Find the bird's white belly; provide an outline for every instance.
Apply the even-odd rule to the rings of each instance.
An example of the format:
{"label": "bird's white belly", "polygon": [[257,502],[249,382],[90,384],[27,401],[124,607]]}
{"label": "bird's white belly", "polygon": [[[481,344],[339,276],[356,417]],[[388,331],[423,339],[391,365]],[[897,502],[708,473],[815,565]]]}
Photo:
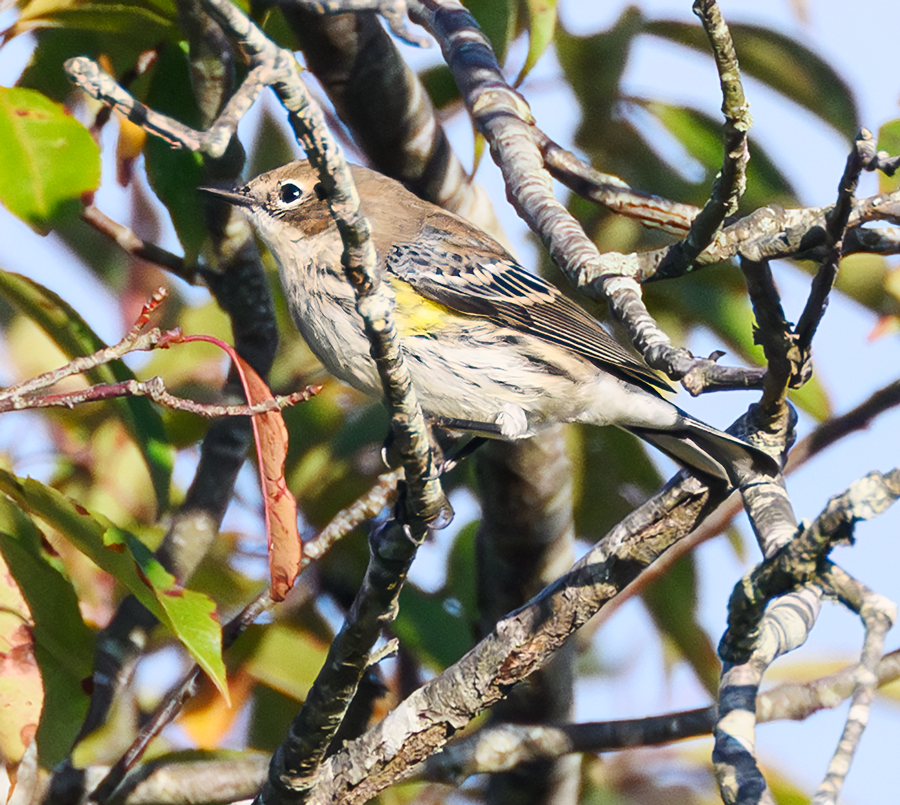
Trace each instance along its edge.
{"label": "bird's white belly", "polygon": [[[678,418],[678,409],[659,397],[602,372],[587,361],[538,339],[469,317],[460,317],[441,333],[408,335],[401,340],[408,368],[423,411],[432,418],[484,424],[503,438],[516,439],[530,436],[549,424],[568,421],[638,426],[674,427]],[[382,397],[381,384],[353,301],[345,297],[340,305],[331,298],[315,299],[320,290],[318,282],[298,283],[295,277],[282,277],[291,298],[295,323],[308,345],[330,373],[369,396]]]}

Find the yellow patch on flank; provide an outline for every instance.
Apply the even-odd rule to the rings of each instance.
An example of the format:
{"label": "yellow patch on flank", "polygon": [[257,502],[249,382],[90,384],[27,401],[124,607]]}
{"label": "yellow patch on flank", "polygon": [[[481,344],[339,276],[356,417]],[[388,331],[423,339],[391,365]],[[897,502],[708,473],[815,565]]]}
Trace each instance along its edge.
{"label": "yellow patch on flank", "polygon": [[391,275],[388,280],[395,295],[397,311],[397,328],[401,337],[433,334],[446,327],[449,322],[461,318],[460,314],[444,305],[427,299],[418,294],[410,284]]}

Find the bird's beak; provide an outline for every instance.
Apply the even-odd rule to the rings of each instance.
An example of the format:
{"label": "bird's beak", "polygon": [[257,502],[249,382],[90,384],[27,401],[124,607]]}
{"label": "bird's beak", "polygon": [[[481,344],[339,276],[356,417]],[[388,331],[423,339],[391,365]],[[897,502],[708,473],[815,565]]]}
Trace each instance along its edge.
{"label": "bird's beak", "polygon": [[210,187],[197,187],[198,190],[211,196],[216,197],[230,204],[241,207],[251,207],[252,201],[245,193],[238,191],[231,191]]}

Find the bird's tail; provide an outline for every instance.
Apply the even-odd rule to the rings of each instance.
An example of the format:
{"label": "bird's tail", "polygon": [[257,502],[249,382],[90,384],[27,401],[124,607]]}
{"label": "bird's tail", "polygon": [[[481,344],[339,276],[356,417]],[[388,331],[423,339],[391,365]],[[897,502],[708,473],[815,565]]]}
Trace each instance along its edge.
{"label": "bird's tail", "polygon": [[776,459],[759,449],[739,439],[685,415],[683,421],[676,430],[658,430],[636,427],[625,428],[630,432],[650,443],[680,464],[687,467],[729,482],[734,487],[739,486],[742,479],[752,472],[762,472],[768,475],[780,473],[780,467]]}

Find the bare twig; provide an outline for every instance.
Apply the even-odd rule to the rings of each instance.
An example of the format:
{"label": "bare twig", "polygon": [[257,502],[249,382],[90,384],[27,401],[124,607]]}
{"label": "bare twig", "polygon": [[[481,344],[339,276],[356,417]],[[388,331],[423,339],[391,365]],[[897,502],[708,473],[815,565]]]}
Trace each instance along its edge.
{"label": "bare twig", "polygon": [[751,122],[749,106],[744,94],[736,55],[729,30],[722,16],[716,0],[694,0],[693,11],[700,19],[708,36],[718,71],[723,99],[722,110],[725,120],[724,135],[724,155],[722,168],[712,187],[707,203],[692,221],[690,230],[682,241],[671,248],[665,260],[661,263],[657,273],[662,278],[676,276],[690,269],[697,257],[712,242],[727,216],[735,212],[746,187],[746,167],[750,157],[747,140]]}
{"label": "bare twig", "polygon": [[785,404],[785,395],[792,379],[799,374],[802,357],[792,325],[787,321],[781,303],[780,295],[775,285],[768,262],[758,262],[745,259],[741,262],[757,324],[754,330],[755,338],[763,347],[767,362],[767,368],[760,405],[773,415],[778,415]]}
{"label": "bare twig", "polygon": [[[835,805],[868,721],[878,682],[878,670],[886,634],[897,619],[897,605],[853,579],[838,568],[832,566],[822,575],[842,602],[858,613],[863,622],[865,635],[862,653],[854,674],[854,687],[850,706],[841,738],[829,763],[826,774],[813,799],[814,805]],[[898,472],[893,497],[900,496],[900,474]]]}
{"label": "bare twig", "polygon": [[600,753],[642,746],[652,746],[709,734],[714,720],[713,707],[639,719],[559,725],[503,724],[487,727],[451,743],[443,752],[431,756],[412,779],[458,785],[473,774],[486,773],[497,774],[517,767],[524,763],[556,758],[573,753]]}
{"label": "bare twig", "polygon": [[830,292],[836,278],[841,254],[843,237],[852,211],[853,195],[858,184],[860,173],[874,156],[875,143],[871,133],[864,129],[857,135],[853,150],[849,156],[839,185],[837,202],[828,218],[825,231],[829,250],[814,279],[810,295],[796,328],[801,352],[807,355],[811,349],[812,340],[821,319],[824,314]]}
{"label": "bare twig", "polygon": [[196,283],[197,268],[186,265],[184,258],[171,253],[155,244],[147,242],[140,238],[130,229],[110,219],[91,203],[82,209],[81,216],[84,221],[116,243],[124,252],[133,257],[152,262],[191,284]]}
{"label": "bare twig", "polygon": [[[861,732],[874,684],[874,669],[882,647],[885,624],[896,615],[879,597],[866,599],[865,589],[825,559],[834,543],[851,538],[854,523],[880,513],[900,495],[900,467],[885,476],[875,472],[852,485],[843,495],[835,496],[812,525],[799,529],[796,539],[782,547],[735,587],[729,609],[729,627],[719,647],[724,663],[713,764],[725,803],[769,803],[773,801],[754,758],[755,702],[762,675],[776,657],[803,644],[816,619],[823,594],[837,595],[842,601],[861,612],[866,600],[876,607],[871,626],[867,623],[867,642],[861,677],[864,684],[856,695],[867,706],[850,718],[823,791],[834,792],[840,785]],[[794,590],[771,603],[772,598],[791,590]]]}
{"label": "bare twig", "polygon": [[553,195],[551,179],[544,167],[542,148],[550,143],[537,129],[526,100],[507,84],[488,42],[466,10],[455,0],[412,0],[409,13],[436,37],[477,128],[490,144],[492,156],[502,171],[510,199],[520,216],[540,238],[559,267],[576,287],[594,298],[607,299],[614,315],[623,323],[631,339],[648,363],[677,379],[684,379],[685,387],[695,395],[710,387],[756,387],[761,380],[762,371],[719,368],[713,360],[695,359],[687,350],[674,348],[645,307],[637,279],[641,266],[640,256],[609,253],[601,255],[575,219]]}
{"label": "bare twig", "polygon": [[[117,344],[98,350],[90,355],[75,358],[57,369],[43,373],[20,383],[0,389],[0,400],[10,401],[10,409],[26,406],[29,396],[40,390],[54,385],[67,377],[88,372],[97,367],[114,361],[133,351],[144,351],[167,347],[171,341],[180,337],[180,329],[176,328],[166,332],[153,328],[147,332],[143,330],[144,321],[139,321]],[[154,298],[157,304],[165,294],[164,289],[160,289]]]}
{"label": "bare twig", "polygon": [[[694,260],[695,268],[719,263],[738,257],[756,261],[796,258],[821,258],[825,243],[824,232],[829,217],[835,208],[831,206],[789,209],[773,206],[760,208],[728,224]],[[534,128],[533,137],[552,176],[581,196],[599,203],[616,213],[633,218],[649,226],[684,238],[700,209],[695,206],[666,199],[632,188],[618,177],[600,173],[552,140],[540,129]],[[862,225],[880,221],[896,225],[900,220],[900,191],[894,193],[853,200],[843,244],[843,256],[860,252],[884,254],[900,254],[900,237],[895,230],[869,228]],[[634,278],[642,283],[659,279],[658,271],[671,246],[641,252],[630,257],[635,261]]]}
{"label": "bare twig", "polygon": [[253,104],[266,84],[262,78],[263,69],[252,71],[245,79],[239,91],[233,95],[223,111],[207,132],[199,132],[167,116],[151,110],[123,89],[113,78],[90,59],[83,57],[74,57],[64,64],[69,78],[92,97],[110,107],[114,108],[149,133],[165,141],[174,147],[183,148],[215,158],[224,155],[236,131],[238,122]]}
{"label": "bare twig", "polygon": [[384,18],[393,34],[408,44],[420,47],[427,47],[432,43],[429,39],[413,34],[405,25],[407,8],[405,0],[291,0],[294,4],[311,11],[321,14],[338,14],[355,13],[367,11],[375,11]]}
{"label": "bare twig", "polygon": [[[837,707],[851,695],[857,684],[858,664],[849,666],[833,674],[804,683],[784,683],[768,690],[759,696],[757,703],[757,715],[760,723],[789,719],[800,721],[821,710]],[[876,669],[877,685],[880,687],[900,679],[900,651],[896,650],[880,658]]]}
{"label": "bare twig", "polygon": [[191,413],[208,418],[245,416],[283,409],[308,400],[319,390],[320,386],[311,386],[289,395],[281,395],[250,405],[221,405],[201,403],[170,394],[166,389],[162,377],[152,377],[145,381],[131,380],[113,384],[100,384],[76,391],[38,396],[34,394],[7,400],[0,393],[0,412],[53,407],[73,407],[81,404],[125,397],[147,397],[168,408]]}

